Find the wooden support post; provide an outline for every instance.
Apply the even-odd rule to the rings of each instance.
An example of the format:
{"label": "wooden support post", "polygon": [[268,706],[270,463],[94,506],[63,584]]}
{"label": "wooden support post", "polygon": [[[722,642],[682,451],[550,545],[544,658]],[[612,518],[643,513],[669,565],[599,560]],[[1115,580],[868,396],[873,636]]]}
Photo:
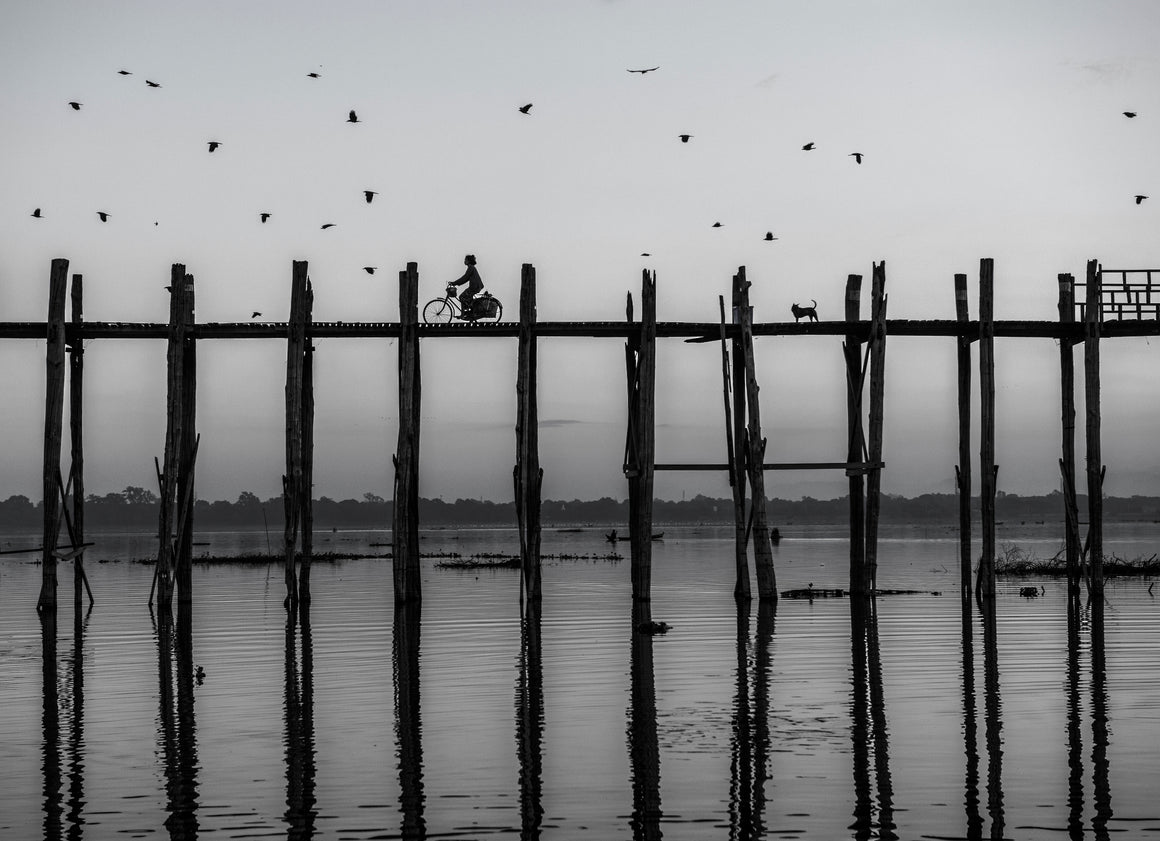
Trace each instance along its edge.
{"label": "wooden support post", "polygon": [[77,548],[73,557],[74,571],[74,609],[79,617],[82,603],[82,588],[88,593],[90,607],[94,601],[84,566],[84,491],[83,470],[84,466],[83,443],[83,341],[79,335],[83,322],[83,279],[81,274],[73,274],[71,288],[71,324],[72,332],[68,339],[69,367],[69,392],[72,498],[72,545]]}
{"label": "wooden support post", "polygon": [[[885,263],[881,262],[873,266],[872,285],[872,318],[869,338],[870,394],[868,429],[868,461],[876,465],[881,463],[883,446],[885,353],[886,345],[886,319],[887,297],[885,291]],[[874,467],[868,472],[866,483],[867,492],[865,538],[866,542],[865,559],[865,592],[872,593],[876,590],[877,544],[881,491],[881,467]]]}
{"label": "wooden support post", "polygon": [[[845,318],[848,330],[843,346],[846,365],[848,424],[848,439],[847,462],[863,461],[864,437],[862,418],[862,371],[860,339],[856,328],[860,318],[860,304],[861,276],[852,274],[847,277],[845,304]],[[865,488],[863,474],[847,471],[849,491],[850,555],[850,588],[852,595],[865,595]]]}
{"label": "wooden support post", "polygon": [[400,336],[398,346],[399,424],[397,451],[394,458],[395,474],[392,529],[394,589],[396,603],[420,602],[421,596],[418,507],[418,477],[421,410],[421,384],[418,323],[418,277],[417,264],[411,261],[399,276]]}
{"label": "wooden support post", "polygon": [[65,344],[66,340],[65,303],[68,273],[68,260],[60,258],[52,260],[50,275],[47,322],[46,373],[42,500],[43,513],[42,584],[37,606],[38,613],[55,615],[56,607],[57,572],[55,551],[59,528],[59,500],[57,482],[61,454],[65,375]]}
{"label": "wooden support post", "polygon": [[996,489],[995,440],[994,326],[993,315],[993,258],[983,258],[980,263],[979,292],[980,393],[981,411],[980,435],[981,439],[980,458],[980,492],[982,551],[976,588],[976,599],[993,599],[995,595],[995,507]]}
{"label": "wooden support post", "polygon": [[540,466],[538,450],[537,341],[535,334],[536,312],[536,277],[533,265],[524,264],[522,268],[518,344],[516,451],[516,462],[514,470],[515,500],[521,555],[521,590],[531,602],[538,602],[542,597],[540,556],[541,536],[540,510],[543,471]]}
{"label": "wooden support post", "polygon": [[192,563],[194,491],[194,474],[197,444],[196,419],[196,391],[197,387],[196,342],[192,335],[195,306],[194,277],[186,273],[184,280],[184,293],[182,303],[182,320],[185,327],[184,349],[182,357],[181,406],[182,421],[177,478],[177,521],[179,526],[176,538],[175,563],[175,582],[179,604],[192,604]]}
{"label": "wooden support post", "polygon": [[959,514],[960,578],[960,596],[963,601],[969,601],[973,591],[972,522],[971,508],[972,498],[971,413],[971,337],[966,334],[969,316],[968,307],[967,274],[954,274],[956,313],[959,331],[957,342],[959,463],[956,468]]}
{"label": "wooden support post", "polygon": [[[1064,336],[1060,341],[1062,454],[1060,462],[1065,512],[1065,555],[1069,596],[1078,595],[1080,588],[1080,545],[1075,480],[1075,413],[1073,341]],[[1075,322],[1074,295],[1074,276],[1064,273],[1058,275],[1059,296],[1058,301],[1059,318],[1061,325],[1069,325]]]}
{"label": "wooden support post", "polygon": [[306,327],[303,358],[301,399],[302,461],[302,481],[299,495],[301,526],[301,564],[299,572],[298,597],[303,611],[311,601],[310,580],[313,546],[313,464],[314,416],[313,363],[314,348],[311,336],[313,293],[311,284],[307,278],[303,314]]}
{"label": "wooden support post", "polygon": [[745,436],[745,454],[749,483],[752,493],[750,518],[754,547],[754,562],[759,598],[763,600],[776,600],[777,596],[775,571],[767,517],[763,466],[767,440],[762,435],[760,419],[759,387],[756,379],[751,306],[748,292],[750,284],[747,280],[745,267],[741,266],[734,278],[734,295],[740,301],[739,316],[742,353],[744,361],[745,396],[748,420]]}
{"label": "wooden support post", "polygon": [[1103,527],[1102,517],[1103,471],[1101,447],[1100,364],[1101,308],[1101,275],[1097,260],[1089,260],[1086,271],[1085,376],[1086,436],[1088,507],[1088,559],[1090,572],[1089,593],[1094,599],[1101,600],[1104,587],[1103,574]]}
{"label": "wooden support post", "polygon": [[183,358],[186,344],[186,332],[184,320],[187,275],[183,264],[173,264],[171,271],[170,291],[171,295],[167,350],[167,417],[163,466],[160,473],[159,544],[156,573],[159,612],[167,614],[171,611],[174,576],[174,547],[172,532],[177,519],[176,504],[180,447],[183,439],[182,426],[184,415],[182,409],[184,366]]}
{"label": "wooden support post", "polygon": [[[626,345],[626,363],[628,379],[629,413],[628,451],[626,455],[625,473],[629,483],[631,570],[633,597],[634,601],[648,601],[651,597],[651,577],[653,486],[655,455],[655,389],[656,297],[655,274],[644,270],[642,280],[642,307],[639,331]],[[629,303],[629,317],[631,321],[631,297]]]}
{"label": "wooden support post", "polygon": [[[737,437],[744,434],[744,411],[738,428],[731,403],[730,363],[729,346],[725,335],[726,316],[723,296],[719,296],[721,325],[720,332],[722,359],[723,393],[728,474],[734,502],[735,526],[735,553],[736,575],[734,595],[739,602],[752,599],[748,562],[747,542],[745,538],[745,489],[747,480],[744,469],[743,453],[740,449]],[[740,399],[742,408],[744,408],[744,388],[734,395],[734,400]],[[739,356],[740,341],[734,339],[734,360]],[[744,371],[743,366],[738,367],[735,360],[734,369]],[[734,313],[738,304],[734,302]]]}
{"label": "wooden support post", "polygon": [[295,565],[298,529],[302,507],[301,502],[303,490],[303,386],[302,388],[306,337],[305,309],[308,284],[308,264],[304,261],[293,261],[291,298],[287,340],[287,368],[285,392],[286,454],[286,471],[283,478],[284,536],[284,576],[286,589],[285,606],[292,611],[296,611],[298,602],[297,575]]}

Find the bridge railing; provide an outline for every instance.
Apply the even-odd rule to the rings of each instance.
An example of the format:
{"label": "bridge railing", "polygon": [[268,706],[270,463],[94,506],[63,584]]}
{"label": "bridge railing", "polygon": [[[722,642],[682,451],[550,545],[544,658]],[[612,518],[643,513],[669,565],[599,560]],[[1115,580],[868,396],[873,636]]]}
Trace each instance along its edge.
{"label": "bridge railing", "polygon": [[[1098,274],[1100,286],[1099,307],[1099,320],[1160,320],[1160,288],[1155,281],[1160,281],[1160,269],[1139,269],[1119,270],[1101,269]],[[1080,322],[1086,318],[1086,293],[1079,290],[1086,290],[1087,283],[1076,283],[1075,299]]]}

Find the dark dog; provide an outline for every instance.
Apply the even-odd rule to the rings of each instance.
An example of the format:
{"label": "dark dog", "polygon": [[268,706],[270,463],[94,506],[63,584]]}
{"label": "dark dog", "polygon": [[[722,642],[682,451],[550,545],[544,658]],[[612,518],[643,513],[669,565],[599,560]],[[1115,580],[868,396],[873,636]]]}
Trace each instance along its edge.
{"label": "dark dog", "polygon": [[795,303],[790,306],[796,322],[803,317],[807,317],[812,321],[818,321],[816,309],[817,304],[816,300],[813,300],[813,305],[808,307],[800,307]]}

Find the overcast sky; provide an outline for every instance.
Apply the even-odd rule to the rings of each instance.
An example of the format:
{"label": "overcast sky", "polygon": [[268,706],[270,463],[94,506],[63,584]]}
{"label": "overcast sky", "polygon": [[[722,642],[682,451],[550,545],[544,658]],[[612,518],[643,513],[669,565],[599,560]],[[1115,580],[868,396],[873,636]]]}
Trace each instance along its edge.
{"label": "overcast sky", "polygon": [[[746,265],[758,322],[790,320],[790,303],[816,300],[822,320],[841,318],[846,275],[863,273],[867,303],[872,261],[886,260],[891,318],[954,318],[953,273],[967,272],[975,317],[979,258],[996,259],[996,319],[1056,319],[1057,272],[1081,274],[1091,257],[1111,268],[1160,268],[1160,3],[1149,0],[955,2],[590,0],[549,2],[0,2],[0,321],[45,320],[50,259],[63,256],[84,279],[87,320],[165,322],[170,264],[183,261],[196,280],[198,321],[286,320],[293,260],[309,260],[317,320],[397,320],[397,274],[409,260],[419,262],[421,303],[462,272],[464,253],[475,253],[484,282],[516,318],[521,263],[537,266],[540,320],[623,319],[625,292],[639,296],[641,269],[656,270],[660,320],[714,321],[737,266]],[[426,496],[512,498],[515,339],[424,341],[421,493]],[[199,344],[199,497],[276,496],[284,466],[284,341],[248,340]],[[623,341],[548,338],[540,342],[541,455],[548,498],[625,497]],[[318,341],[315,496],[390,495],[397,430],[396,347],[384,339]],[[164,448],[164,342],[98,340],[86,345],[86,487],[96,494],[155,484],[153,460]],[[957,447],[954,340],[895,338],[888,343],[884,489],[889,493],[953,492]],[[839,461],[845,458],[845,387],[840,338],[759,339],[762,418],[771,461]],[[1058,348],[1047,339],[996,342],[999,490],[1038,494],[1058,487],[1059,425]],[[1120,339],[1103,343],[1104,448],[1108,493],[1160,493],[1160,456],[1154,444],[1160,401],[1153,342]],[[719,347],[662,340],[658,356],[657,461],[724,461]],[[44,342],[0,339],[0,495],[40,496]],[[837,496],[845,491],[841,473],[773,473],[766,480],[770,496]],[[723,475],[661,474],[657,496],[729,495]]]}

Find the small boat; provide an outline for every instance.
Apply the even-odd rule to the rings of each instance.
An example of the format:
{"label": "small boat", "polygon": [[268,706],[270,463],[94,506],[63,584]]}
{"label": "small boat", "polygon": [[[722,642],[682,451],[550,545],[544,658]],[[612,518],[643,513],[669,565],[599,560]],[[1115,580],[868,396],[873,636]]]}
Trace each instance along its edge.
{"label": "small boat", "polygon": [[771,543],[775,545],[780,543],[781,535],[779,529],[775,527],[770,532],[770,539]]}
{"label": "small boat", "polygon": [[606,540],[615,544],[619,539],[617,532],[614,528],[613,530],[605,534]]}
{"label": "small boat", "polygon": [[651,534],[651,540],[656,541],[663,540],[664,536],[664,532],[660,532]]}

